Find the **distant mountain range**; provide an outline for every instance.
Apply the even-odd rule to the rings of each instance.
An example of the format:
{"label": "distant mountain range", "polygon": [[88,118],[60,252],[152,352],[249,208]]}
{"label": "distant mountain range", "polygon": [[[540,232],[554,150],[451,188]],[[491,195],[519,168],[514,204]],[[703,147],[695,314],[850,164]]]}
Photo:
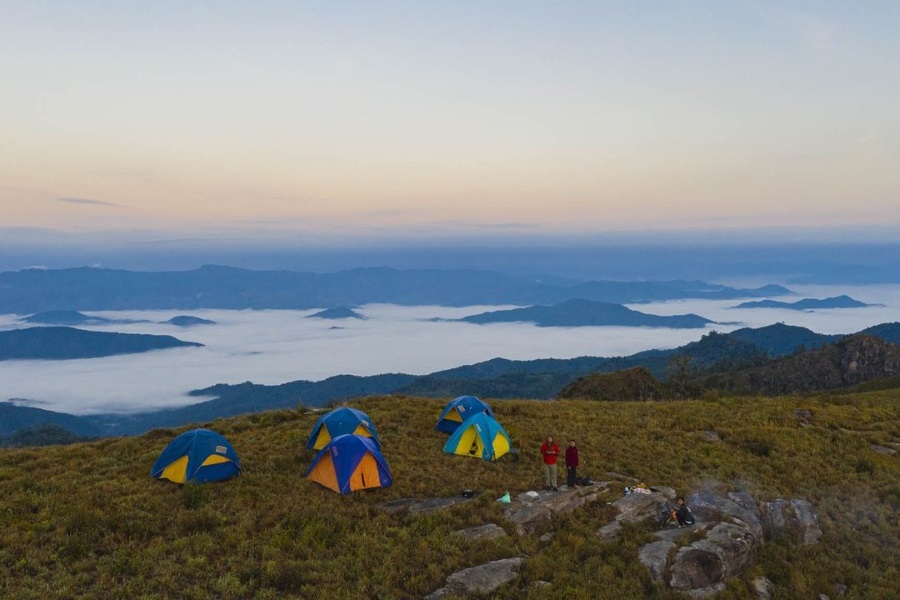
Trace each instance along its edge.
{"label": "distant mountain range", "polygon": [[815,299],[807,298],[791,303],[767,299],[759,301],[752,301],[744,302],[734,307],[743,309],[748,308],[778,308],[794,310],[805,310],[867,307],[872,305],[854,299],[846,295],[839,296],[822,299]]}
{"label": "distant mountain range", "polygon": [[[146,323],[151,322],[146,320],[116,319],[87,315],[81,312],[73,310],[51,310],[30,315],[21,319],[23,322],[35,324],[69,326],[127,324]],[[212,321],[188,315],[177,315],[164,323],[185,327],[204,324],[216,324]]]}
{"label": "distant mountain range", "polygon": [[336,320],[351,318],[354,319],[365,319],[362,315],[348,307],[336,307],[323,310],[307,316],[306,318],[316,318]]}
{"label": "distant mountain range", "polygon": [[532,322],[541,327],[616,326],[640,327],[701,328],[714,322],[694,314],[663,316],[649,314],[633,310],[619,304],[578,299],[574,299],[550,306],[534,306],[523,308],[486,312],[465,317],[458,320],[478,324],[514,322]]}
{"label": "distant mountain range", "polygon": [[746,328],[727,333],[710,332],[700,340],[674,349],[645,351],[626,357],[588,357],[516,361],[499,358],[424,375],[386,374],[365,377],[342,375],[316,382],[297,381],[271,386],[246,383],[235,385],[220,384],[190,393],[196,397],[214,398],[186,407],[133,415],[98,415],[78,417],[23,406],[28,400],[18,400],[16,405],[0,403],[0,435],[48,423],[58,424],[76,435],[122,435],[139,433],[155,428],[207,422],[219,418],[277,408],[304,406],[319,407],[361,396],[385,394],[442,397],[472,394],[488,398],[525,398],[552,399],[577,379],[640,367],[660,381],[666,381],[674,359],[688,360],[696,384],[712,386],[727,393],[754,394],[785,393],[831,389],[897,377],[900,336],[900,322],[876,325],[851,336],[823,335],[804,328],[778,324],[754,329]]}
{"label": "distant mountain range", "polygon": [[0,360],[28,360],[32,359],[55,360],[92,358],[135,353],[178,347],[202,347],[202,344],[183,341],[168,335],[133,334],[110,332],[98,332],[66,327],[49,326],[0,331]]}
{"label": "distant mountain range", "polygon": [[51,310],[30,315],[20,320],[27,323],[37,324],[67,326],[92,325],[125,324],[141,323],[146,321],[110,319],[97,316],[90,316],[74,310]]}
{"label": "distant mountain range", "polygon": [[256,271],[220,266],[205,266],[191,271],[163,272],[140,272],[90,268],[51,270],[32,269],[0,273],[0,313],[28,314],[42,311],[73,310],[199,309],[204,308],[239,309],[307,309],[380,303],[455,306],[512,304],[517,305],[550,305],[576,298],[621,304],[693,298],[716,299],[760,298],[790,294],[791,290],[775,285],[743,289],[697,281],[656,281],[634,282],[595,281],[568,284],[552,284],[490,271],[470,270],[401,270],[385,268],[356,269],[331,273],[308,273],[285,271]]}
{"label": "distant mountain range", "polygon": [[215,321],[188,315],[178,315],[166,321],[166,323],[182,327],[191,327],[199,325],[213,325],[217,323]]}

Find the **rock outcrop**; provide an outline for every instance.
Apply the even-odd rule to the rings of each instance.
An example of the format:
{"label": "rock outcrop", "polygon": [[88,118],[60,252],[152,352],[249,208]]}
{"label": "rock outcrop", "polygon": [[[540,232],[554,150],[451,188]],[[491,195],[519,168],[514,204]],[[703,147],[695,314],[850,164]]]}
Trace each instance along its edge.
{"label": "rock outcrop", "polygon": [[[748,493],[735,491],[722,494],[710,491],[700,491],[687,496],[686,501],[698,521],[693,527],[664,529],[654,533],[655,540],[639,548],[638,558],[647,568],[653,578],[675,590],[687,593],[696,598],[710,597],[724,589],[728,579],[745,573],[753,564],[767,528],[796,530],[804,544],[815,543],[821,535],[816,516],[811,504],[803,500],[776,500],[759,504]],[[619,511],[612,522],[598,530],[598,536],[606,540],[615,539],[625,523],[657,522],[660,513],[674,495],[674,489],[658,487],[648,494],[630,494],[611,503]],[[771,592],[771,584],[758,583],[758,594],[762,597]]]}
{"label": "rock outcrop", "polygon": [[530,534],[538,530],[541,526],[550,522],[555,514],[563,514],[581,507],[590,502],[596,501],[599,495],[608,490],[609,482],[600,482],[590,486],[578,487],[571,489],[563,488],[558,492],[546,491],[532,491],[519,494],[505,511],[506,519],[516,527],[516,532],[520,535]]}
{"label": "rock outcrop", "polygon": [[778,499],[762,504],[762,513],[765,524],[774,529],[790,529],[798,532],[804,544],[808,545],[816,543],[823,534],[819,526],[817,517],[811,504],[805,500],[793,499]]}
{"label": "rock outcrop", "polygon": [[489,594],[505,584],[515,579],[524,559],[520,557],[515,557],[490,562],[480,566],[463,569],[449,576],[446,581],[446,585],[425,597],[425,600],[439,600],[459,595]]}

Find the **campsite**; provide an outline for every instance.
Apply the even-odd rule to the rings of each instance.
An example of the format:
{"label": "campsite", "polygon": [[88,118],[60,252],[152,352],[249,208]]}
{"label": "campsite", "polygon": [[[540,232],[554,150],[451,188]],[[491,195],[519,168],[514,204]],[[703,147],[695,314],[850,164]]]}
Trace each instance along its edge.
{"label": "campsite", "polygon": [[[610,502],[622,495],[618,487],[532,534],[519,535],[505,522],[499,497],[541,487],[539,444],[550,430],[557,438],[578,437],[584,473],[599,481],[609,471],[641,478],[649,485],[669,485],[682,493],[705,486],[748,490],[760,498],[803,497],[815,506],[825,536],[816,546],[802,546],[787,535],[766,540],[751,571],[730,581],[720,598],[754,598],[749,579],[762,574],[798,598],[832,593],[836,584],[847,586],[849,598],[891,598],[896,590],[900,530],[895,518],[900,480],[897,457],[874,453],[869,446],[898,438],[899,409],[893,391],[857,395],[671,402],[491,401],[494,414],[508,432],[515,451],[492,462],[444,453],[448,434],[434,429],[446,400],[377,396],[351,403],[372,418],[393,477],[392,485],[340,495],[303,477],[316,452],[305,445],[322,412],[302,408],[253,414],[202,424],[228,438],[240,457],[242,474],[224,482],[180,486],[150,478],[150,467],[168,443],[185,430],[155,430],[139,437],[106,439],[63,447],[2,450],[0,481],[4,527],[0,532],[0,597],[16,599],[118,595],[131,598],[420,598],[441,587],[450,573],[493,560],[525,557],[519,575],[491,598],[547,598],[547,591],[534,582],[549,582],[556,598],[682,598],[653,580],[637,558],[637,548],[652,537],[652,524],[627,525],[617,543],[600,541],[596,532],[611,516]],[[475,496],[444,511],[426,514],[388,513],[381,505],[401,498],[454,498],[469,488]],[[494,540],[468,540],[454,532],[493,523],[510,533]],[[811,413],[810,427],[799,425],[795,410]],[[701,434],[714,430],[720,441],[710,441]]]}

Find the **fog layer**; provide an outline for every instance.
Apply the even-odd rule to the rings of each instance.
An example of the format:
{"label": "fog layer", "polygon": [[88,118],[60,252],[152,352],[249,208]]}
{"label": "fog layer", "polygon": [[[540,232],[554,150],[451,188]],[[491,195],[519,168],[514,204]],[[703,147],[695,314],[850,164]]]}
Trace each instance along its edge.
{"label": "fog layer", "polygon": [[[90,312],[107,318],[146,320],[152,322],[84,327],[100,331],[165,334],[206,345],[202,348],[175,349],[115,357],[62,361],[0,361],[0,397],[47,409],[80,414],[103,412],[136,412],[195,403],[201,400],[186,393],[218,383],[242,383],[277,384],[300,379],[319,380],[338,374],[369,375],[395,372],[423,374],[498,357],[512,359],[561,358],[628,355],[644,350],[672,348],[696,340],[713,329],[724,333],[742,327],[757,327],[779,322],[806,327],[820,333],[852,333],[879,323],[899,320],[900,312],[900,286],[871,286],[852,288],[795,288],[799,295],[784,300],[794,301],[801,297],[824,297],[847,293],[860,300],[885,306],[805,312],[780,309],[732,309],[739,301],[686,301],[633,305],[634,310],[661,315],[695,313],[718,322],[704,330],[686,329],[607,327],[554,328],[521,323],[481,325],[451,322],[432,322],[430,318],[453,319],[510,306],[480,306],[462,307],[367,305],[357,309],[366,319],[329,320],[305,317],[317,311],[249,311],[199,310],[188,313],[218,323],[185,328],[162,323],[179,313],[172,311]],[[0,329],[25,327],[16,315],[0,315]]]}

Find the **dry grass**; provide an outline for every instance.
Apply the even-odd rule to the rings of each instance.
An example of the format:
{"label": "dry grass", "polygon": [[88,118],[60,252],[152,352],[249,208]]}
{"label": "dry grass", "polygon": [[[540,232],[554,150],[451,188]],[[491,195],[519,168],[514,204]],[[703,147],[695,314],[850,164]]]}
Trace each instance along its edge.
{"label": "dry grass", "polygon": [[[611,516],[604,502],[558,520],[555,539],[543,548],[534,537],[510,537],[495,542],[467,541],[451,532],[490,522],[503,524],[498,496],[542,486],[538,446],[548,432],[563,440],[576,437],[584,465],[580,471],[598,480],[611,470],[686,492],[706,484],[745,489],[761,499],[802,496],[816,505],[825,536],[818,546],[802,547],[788,535],[767,541],[752,572],[732,582],[722,598],[753,598],[746,581],[762,573],[777,583],[779,598],[833,596],[836,582],[849,586],[848,598],[896,598],[900,592],[900,523],[900,457],[876,454],[868,444],[900,443],[900,397],[895,390],[850,396],[645,403],[498,401],[492,405],[519,453],[493,463],[442,454],[444,435],[432,429],[444,402],[417,398],[372,398],[354,403],[374,419],[395,480],[394,487],[341,497],[301,477],[314,454],[305,449],[306,437],[318,415],[301,409],[245,416],[208,424],[231,440],[244,464],[244,475],[227,483],[181,487],[149,479],[150,466],[169,440],[183,429],[154,431],[140,437],[112,439],[63,447],[1,451],[0,461],[0,598],[81,598],[417,598],[441,586],[449,573],[490,560],[519,555],[528,556],[519,579],[496,594],[497,598],[547,598],[547,592],[528,587],[533,580],[551,581],[554,598],[678,598],[652,582],[636,558],[637,549],[651,534],[645,527],[628,528],[620,543],[603,545],[594,534]],[[391,499],[456,495],[467,487],[481,492],[475,500],[442,513],[422,516],[390,515],[376,505]],[[793,410],[811,410],[811,427],[801,427]],[[705,442],[697,433],[715,429],[723,441]]]}

